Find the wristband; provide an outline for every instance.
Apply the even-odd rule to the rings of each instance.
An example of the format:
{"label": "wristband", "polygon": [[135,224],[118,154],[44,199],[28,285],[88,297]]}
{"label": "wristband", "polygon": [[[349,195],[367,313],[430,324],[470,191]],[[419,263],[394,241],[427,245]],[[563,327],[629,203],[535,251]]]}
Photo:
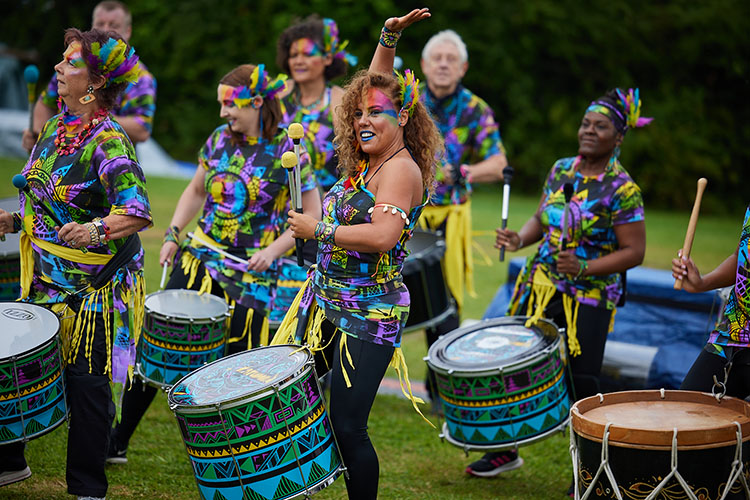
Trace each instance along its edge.
{"label": "wristband", "polygon": [[172,242],[179,246],[180,241],[179,236],[180,230],[178,226],[172,225],[165,231],[163,243]]}
{"label": "wristband", "polygon": [[13,222],[13,232],[16,233],[22,230],[23,228],[23,218],[20,213],[21,212],[12,212]]}
{"label": "wristband", "polygon": [[582,278],[588,267],[588,264],[586,260],[582,259],[578,259],[579,263],[579,270],[576,276],[576,280]]}
{"label": "wristband", "polygon": [[401,35],[401,32],[393,31],[389,29],[384,26],[381,31],[380,39],[379,40],[379,44],[387,48],[395,49],[399,39]]}

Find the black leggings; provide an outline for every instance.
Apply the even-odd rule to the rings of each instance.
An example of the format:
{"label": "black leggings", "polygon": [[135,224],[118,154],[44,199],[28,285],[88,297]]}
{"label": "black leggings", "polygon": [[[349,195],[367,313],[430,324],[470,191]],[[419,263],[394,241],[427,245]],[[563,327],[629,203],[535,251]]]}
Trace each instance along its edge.
{"label": "black leggings", "polygon": [[[126,450],[133,433],[153,400],[157,392],[156,388],[143,382],[139,377],[135,377],[131,388],[124,393],[121,421],[112,430],[112,446],[118,451]],[[230,325],[230,338],[237,338],[242,337],[248,308],[236,302]],[[187,289],[189,278],[182,269],[178,262],[175,266],[165,289]],[[251,327],[252,346],[259,346],[263,318],[262,314],[254,314]],[[246,350],[247,346],[247,340],[229,343],[227,354],[232,354]],[[201,262],[196,274],[197,278],[190,289],[199,290],[201,283],[200,278],[206,270]],[[212,280],[211,294],[224,298],[223,290],[218,282]]]}
{"label": "black leggings", "polygon": [[[342,455],[342,459],[348,470],[349,477],[346,481],[349,500],[377,499],[379,472],[378,458],[367,431],[368,417],[381,381],[391,360],[394,350],[392,346],[379,345],[357,339],[351,336],[346,336],[346,347],[351,357],[353,366],[344,357],[345,369],[352,386],[348,388],[343,375],[341,363],[342,356],[338,346],[342,333],[337,331],[332,343],[335,346],[331,363],[330,398],[330,419]],[[326,320],[323,325],[325,338],[330,338],[334,330],[334,326]]]}
{"label": "black leggings", "polygon": [[[694,362],[680,387],[681,390],[688,390],[706,392],[712,392],[713,384],[713,376],[715,375],[718,381],[724,381],[724,369],[728,360],[722,356],[702,350]],[[726,384],[727,395],[743,399],[750,396],[750,349],[741,348],[734,350],[735,354],[732,360],[732,364]]]}

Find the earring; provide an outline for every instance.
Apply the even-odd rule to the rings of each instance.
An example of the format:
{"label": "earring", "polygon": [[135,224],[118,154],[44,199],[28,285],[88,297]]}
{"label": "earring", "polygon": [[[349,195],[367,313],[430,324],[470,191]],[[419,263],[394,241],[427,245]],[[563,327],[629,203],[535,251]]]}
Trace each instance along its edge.
{"label": "earring", "polygon": [[93,86],[89,85],[87,89],[87,94],[79,98],[79,102],[82,104],[88,104],[95,101],[97,97],[93,94],[94,90]]}

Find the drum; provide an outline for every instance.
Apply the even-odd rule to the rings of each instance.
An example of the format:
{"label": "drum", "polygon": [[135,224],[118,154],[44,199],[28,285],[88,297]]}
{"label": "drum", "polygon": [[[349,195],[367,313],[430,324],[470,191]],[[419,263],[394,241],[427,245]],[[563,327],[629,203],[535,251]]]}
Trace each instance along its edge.
{"label": "drum", "polygon": [[156,292],[148,295],[145,300],[145,314],[143,331],[138,347],[136,366],[136,373],[147,383],[160,388],[165,389],[192,371],[225,355],[228,330],[229,307],[223,299],[210,294],[200,294],[195,290],[170,289]]}
{"label": "drum", "polygon": [[308,350],[293,345],[278,345],[258,348],[226,357],[197,370],[179,381],[168,393],[168,402],[177,419],[194,472],[201,498],[205,500],[288,499],[311,494],[331,484],[343,470],[314,368],[313,358]]}
{"label": "drum", "polygon": [[277,329],[307,278],[307,275],[310,265],[306,260],[304,267],[297,264],[296,257],[281,257],[278,263],[278,278],[270,308],[269,317],[269,324],[272,331]]}
{"label": "drum", "polygon": [[[4,241],[0,241],[0,301],[15,301],[20,295],[20,253],[19,249],[20,239],[20,233],[7,233],[5,237]],[[18,197],[13,197],[0,200],[0,208],[9,212],[18,211],[19,207],[19,201]]]}
{"label": "drum", "polygon": [[687,391],[650,390],[617,392],[585,398],[575,403],[571,410],[571,451],[574,467],[576,486],[575,498],[618,499],[700,499],[705,500],[750,498],[745,475],[749,469],[750,451],[750,403],[726,396],[719,401],[711,394]]}
{"label": "drum", "polygon": [[441,260],[445,252],[445,240],[435,233],[422,230],[415,230],[406,245],[411,254],[404,261],[402,273],[404,282],[410,293],[411,303],[405,331],[409,331],[427,328],[437,325],[455,311],[455,306],[448,292],[441,265]]}
{"label": "drum", "polygon": [[46,308],[31,304],[15,303],[0,303],[0,329],[3,333],[0,337],[0,445],[36,438],[54,429],[67,418],[68,413],[61,347],[58,339],[59,321],[56,315]]}
{"label": "drum", "polygon": [[564,429],[566,424],[570,405],[565,377],[566,363],[563,344],[557,328],[551,321],[541,320],[531,328],[524,327],[526,317],[506,317],[485,320],[442,336],[431,346],[425,359],[436,376],[437,391],[446,418],[441,436],[464,450],[493,451],[509,449],[532,443]]}

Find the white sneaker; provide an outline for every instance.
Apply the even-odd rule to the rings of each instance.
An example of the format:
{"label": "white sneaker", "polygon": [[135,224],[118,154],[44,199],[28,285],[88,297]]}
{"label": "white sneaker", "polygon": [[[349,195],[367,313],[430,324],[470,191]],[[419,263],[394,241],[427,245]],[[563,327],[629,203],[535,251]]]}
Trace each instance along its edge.
{"label": "white sneaker", "polygon": [[0,486],[4,486],[10,484],[29,478],[31,475],[31,471],[28,465],[25,469],[16,471],[6,471],[0,473]]}

